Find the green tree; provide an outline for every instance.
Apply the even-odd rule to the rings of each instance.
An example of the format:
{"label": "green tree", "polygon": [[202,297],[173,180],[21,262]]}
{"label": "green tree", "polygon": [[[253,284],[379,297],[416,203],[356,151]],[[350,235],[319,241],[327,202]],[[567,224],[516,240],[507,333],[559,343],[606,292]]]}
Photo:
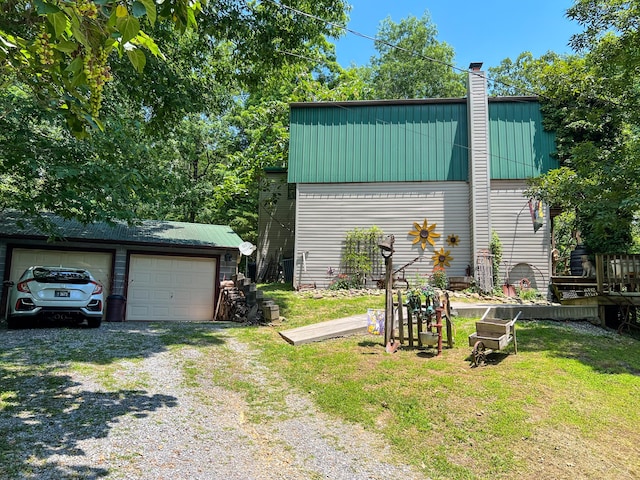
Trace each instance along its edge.
{"label": "green tree", "polygon": [[[41,101],[41,107],[62,109],[72,130],[80,136],[88,126],[101,126],[97,116],[102,104],[105,84],[112,79],[111,62],[116,56],[127,58],[139,74],[143,71],[148,60],[144,50],[162,58],[162,53],[155,40],[149,33],[156,26],[170,25],[182,33],[197,26],[196,16],[203,35],[215,45],[226,41],[234,59],[234,72],[246,81],[259,82],[267,70],[273,72],[296,57],[287,55],[307,51],[308,44],[317,44],[325,35],[338,36],[340,32],[334,24],[345,23],[347,4],[342,0],[300,0],[293,2],[294,10],[274,1],[212,0],[205,2],[185,0],[166,0],[158,4],[151,0],[138,0],[130,2],[80,0],[76,1],[54,0],[0,0],[0,76],[13,75],[32,90],[32,94]],[[300,14],[295,10],[303,10],[331,21],[326,24]]]}
{"label": "green tree", "polygon": [[104,85],[110,80],[109,55],[114,52],[127,57],[136,70],[142,71],[146,62],[145,49],[155,55],[162,55],[154,41],[143,29],[155,24],[156,20],[169,20],[181,30],[196,26],[195,19],[201,3],[184,0],[168,0],[158,7],[152,0],[142,0],[130,3],[105,0],[95,3],[90,0],[71,1],[46,0],[1,0],[0,5],[0,72],[3,76],[10,72],[22,83],[31,87],[35,96],[45,104],[53,102],[67,113],[67,119],[72,130],[81,133],[87,124],[95,125],[102,102]]}
{"label": "green tree", "polygon": [[489,94],[495,96],[534,96],[543,90],[542,73],[545,67],[561,59],[561,57],[553,52],[548,52],[541,57],[537,59],[529,52],[523,52],[513,61],[509,58],[503,59],[498,67],[490,67],[488,70],[488,84]]}
{"label": "green tree", "polygon": [[[288,102],[297,80],[313,69],[305,58],[330,59],[333,47],[323,35],[337,33],[336,29],[307,19],[273,2],[217,1],[205,4],[198,21],[199,29],[180,32],[167,23],[157,22],[145,29],[163,55],[146,57],[144,75],[131,68],[129,57],[116,55],[115,46],[108,58],[110,81],[102,85],[101,120],[107,128],[79,141],[65,127],[61,98],[75,103],[64,82],[20,81],[40,66],[15,63],[15,48],[1,40],[0,74],[7,88],[2,91],[2,115],[0,119],[0,174],[3,179],[0,209],[14,209],[39,220],[42,210],[87,222],[99,220],[154,218],[229,224],[241,235],[255,235],[257,204],[257,176],[263,166],[286,162]],[[10,12],[15,24],[0,16],[0,35],[3,40],[19,36],[29,43],[38,27],[51,18],[17,1],[18,10]],[[295,6],[336,21],[343,21],[345,4],[336,0],[304,1]],[[90,102],[91,91],[79,84],[77,92],[85,96],[80,100]],[[65,56],[56,54],[57,68],[64,65]],[[242,38],[242,30],[262,29]],[[26,14],[30,18],[23,28],[19,20]],[[0,8],[11,10],[9,3],[0,1]],[[82,116],[81,129],[92,119]],[[266,85],[269,95],[259,95]],[[280,42],[278,36],[289,36]]]}
{"label": "green tree", "polygon": [[592,62],[593,58],[591,52],[585,58],[559,62],[544,71],[547,85],[543,102],[543,111],[546,126],[556,132],[557,154],[563,168],[531,181],[530,194],[553,205],[562,205],[575,212],[576,230],[581,232],[586,246],[594,253],[619,253],[628,251],[632,243],[631,230],[635,214],[640,206],[637,192],[640,167],[638,151],[637,124],[630,122],[625,107],[607,90],[600,65]]}
{"label": "green tree", "polygon": [[133,220],[131,206],[148,193],[144,186],[148,179],[143,167],[150,161],[143,137],[133,122],[124,122],[108,118],[109,134],[98,132],[90,139],[82,142],[70,134],[61,116],[53,112],[41,109],[38,103],[16,85],[0,92],[0,131],[0,210],[18,210],[27,218],[39,220],[42,227],[50,227],[40,212],[53,212],[65,218],[75,218],[85,222],[96,220],[110,221],[116,219]]}
{"label": "green tree", "polygon": [[581,232],[586,245],[594,253],[617,253],[629,251],[633,246],[632,236],[635,219],[640,208],[639,182],[640,174],[640,155],[638,110],[640,99],[640,84],[636,74],[640,59],[640,52],[637,47],[638,2],[596,1],[578,1],[568,12],[568,16],[575,19],[585,28],[584,32],[574,37],[571,44],[580,49],[583,55],[560,59],[541,69],[542,100],[546,126],[556,132],[557,154],[563,169],[533,180],[529,193],[552,204],[562,205],[575,212],[576,229]]}
{"label": "green tree", "polygon": [[395,24],[389,16],[383,20],[376,36],[375,47],[378,53],[371,58],[370,65],[374,98],[385,99],[436,98],[443,97],[457,97],[465,95],[464,76],[454,71],[452,67],[454,63],[454,49],[446,43],[437,40],[437,28],[432,22],[429,13],[425,12],[421,18],[410,16]]}

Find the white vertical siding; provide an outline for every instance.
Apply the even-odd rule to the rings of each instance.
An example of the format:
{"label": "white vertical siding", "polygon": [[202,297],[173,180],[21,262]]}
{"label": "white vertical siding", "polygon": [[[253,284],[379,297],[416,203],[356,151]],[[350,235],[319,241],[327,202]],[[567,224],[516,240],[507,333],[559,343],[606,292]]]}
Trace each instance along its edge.
{"label": "white vertical siding", "polygon": [[[296,233],[294,285],[315,283],[319,288],[328,286],[333,277],[327,274],[329,267],[336,273],[340,273],[341,256],[346,232],[358,227],[369,228],[374,225],[382,229],[386,235],[395,234],[394,270],[419,257],[423,259],[407,269],[407,279],[411,281],[417,274],[428,275],[432,273],[434,249],[429,243],[424,251],[419,245],[411,245],[415,237],[407,233],[412,230],[414,222],[422,223],[426,217],[429,225],[436,223],[435,232],[442,234],[436,241],[436,248],[450,250],[450,256],[454,258],[447,270],[448,276],[462,276],[471,262],[471,233],[467,212],[469,201],[469,191],[467,182],[399,182],[393,183],[321,184],[298,184],[298,194],[296,212]],[[449,247],[446,241],[449,234],[457,234],[460,239],[460,246]]]}
{"label": "white vertical siding", "polygon": [[542,292],[547,292],[551,265],[550,254],[551,247],[550,234],[551,229],[548,208],[545,212],[543,226],[534,234],[527,198],[522,195],[527,185],[524,180],[494,180],[491,185],[492,207],[492,226],[500,238],[503,248],[503,263],[500,273],[500,277],[504,282],[508,278],[509,282],[516,285],[524,278],[528,279],[533,287]]}
{"label": "white vertical siding", "polygon": [[488,104],[486,89],[486,78],[484,72],[474,71],[469,73],[468,80],[468,106],[469,144],[470,148],[469,157],[470,187],[471,192],[470,201],[470,219],[473,231],[473,239],[472,248],[474,252],[488,248],[491,238],[491,205],[490,182],[489,147]]}

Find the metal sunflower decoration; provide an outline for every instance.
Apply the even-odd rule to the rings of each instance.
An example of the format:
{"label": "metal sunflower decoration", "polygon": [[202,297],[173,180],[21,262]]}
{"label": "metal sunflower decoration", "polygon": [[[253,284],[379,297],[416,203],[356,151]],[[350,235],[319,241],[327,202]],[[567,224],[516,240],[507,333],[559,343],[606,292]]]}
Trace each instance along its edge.
{"label": "metal sunflower decoration", "polygon": [[459,236],[454,234],[450,234],[447,238],[447,244],[452,247],[458,246],[460,242],[459,237]]}
{"label": "metal sunflower decoration", "polygon": [[428,225],[427,219],[425,218],[422,226],[417,222],[413,222],[414,230],[407,233],[416,237],[411,244],[414,245],[420,242],[423,251],[426,247],[427,242],[435,247],[434,239],[438,238],[442,235],[435,232],[436,224]]}
{"label": "metal sunflower decoration", "polygon": [[442,246],[439,251],[435,250],[435,255],[432,256],[432,260],[434,261],[434,267],[450,267],[450,261],[454,260],[450,255],[450,250],[446,250],[446,252]]}

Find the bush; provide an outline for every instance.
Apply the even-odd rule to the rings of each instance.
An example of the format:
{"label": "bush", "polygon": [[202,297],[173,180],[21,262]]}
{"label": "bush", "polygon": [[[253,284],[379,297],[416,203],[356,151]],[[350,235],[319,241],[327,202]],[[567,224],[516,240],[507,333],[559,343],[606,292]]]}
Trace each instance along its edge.
{"label": "bush", "polygon": [[523,300],[535,300],[538,296],[538,292],[536,289],[532,288],[523,288],[519,287],[517,290],[518,297]]}
{"label": "bush", "polygon": [[360,288],[362,284],[358,280],[346,274],[340,274],[333,280],[332,280],[328,287],[329,290],[346,290],[354,288]]}
{"label": "bush", "polygon": [[434,268],[432,274],[430,278],[430,284],[435,287],[444,290],[448,287],[448,278],[445,269],[439,266]]}

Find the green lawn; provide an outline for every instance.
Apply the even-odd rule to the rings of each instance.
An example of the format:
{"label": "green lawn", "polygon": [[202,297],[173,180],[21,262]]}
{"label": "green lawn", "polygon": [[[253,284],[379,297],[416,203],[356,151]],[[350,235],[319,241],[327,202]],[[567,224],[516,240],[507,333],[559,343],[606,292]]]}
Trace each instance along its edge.
{"label": "green lawn", "polygon": [[384,296],[318,299],[269,286],[265,295],[276,300],[286,321],[280,327],[236,328],[235,334],[261,350],[261,360],[277,371],[295,388],[310,393],[321,409],[346,421],[355,422],[384,435],[392,446],[397,458],[415,465],[431,478],[454,479],[491,478],[640,478],[640,343],[636,340],[581,323],[576,328],[571,324],[547,321],[518,321],[518,354],[514,356],[511,344],[504,352],[491,355],[487,366],[471,369],[467,336],[475,330],[475,319],[454,318],[455,346],[436,358],[434,349],[402,349],[394,354],[386,354],[380,337],[370,335],[345,338],[294,347],[283,341],[277,331],[383,307]]}
{"label": "green lawn", "polygon": [[[321,297],[313,293],[299,294],[276,285],[262,289],[278,303],[283,320],[272,326],[215,325],[174,322],[143,325],[132,324],[89,331],[78,329],[48,329],[10,333],[15,345],[5,342],[0,349],[0,416],[6,428],[20,429],[11,442],[0,442],[0,477],[16,478],[56,450],[42,449],[30,460],[15,461],[37,443],[46,446],[62,440],[54,438],[41,441],[37,425],[60,424],[59,434],[68,439],[67,450],[78,440],[103,435],[127,409],[115,408],[123,397],[146,403],[147,375],[129,376],[130,367],[165,349],[191,352],[182,360],[184,385],[207,403],[206,384],[239,391],[248,408],[247,420],[266,424],[276,417],[288,417],[286,397],[291,391],[310,396],[320,410],[343,422],[353,422],[383,436],[392,449],[385,460],[412,464],[430,479],[581,479],[614,480],[640,478],[640,341],[580,322],[518,321],[518,355],[513,354],[512,346],[490,357],[486,366],[471,369],[467,336],[475,330],[475,319],[453,317],[455,346],[435,357],[435,349],[403,349],[387,355],[380,336],[361,335],[298,346],[287,344],[279,334],[280,330],[365,312],[369,308],[383,308],[384,295]],[[75,374],[101,385],[104,403],[98,408],[88,408],[82,393],[74,394]],[[241,340],[256,354],[245,355],[230,346],[231,336]]]}

